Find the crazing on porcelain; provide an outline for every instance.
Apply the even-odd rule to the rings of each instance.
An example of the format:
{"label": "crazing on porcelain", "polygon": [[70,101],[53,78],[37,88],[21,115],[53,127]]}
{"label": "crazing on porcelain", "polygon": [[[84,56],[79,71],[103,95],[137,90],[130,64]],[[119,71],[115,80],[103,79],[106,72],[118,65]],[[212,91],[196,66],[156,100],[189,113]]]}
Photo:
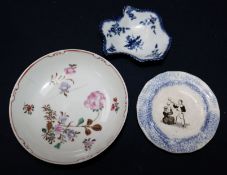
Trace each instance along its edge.
{"label": "crazing on porcelain", "polygon": [[138,99],[137,106],[137,116],[139,124],[144,133],[151,142],[160,148],[172,153],[189,153],[197,150],[203,147],[213,138],[218,126],[220,118],[220,113],[217,99],[209,87],[200,79],[190,74],[182,72],[167,72],[160,74],[148,81],[141,92]]}
{"label": "crazing on porcelain", "polygon": [[123,53],[131,55],[134,58],[139,61],[156,60],[163,58],[164,54],[168,50],[170,43],[170,38],[163,28],[162,23],[160,17],[156,14],[150,11],[145,11],[141,10],[128,6],[123,10],[123,17],[118,20],[108,20],[104,21],[101,28],[105,38],[104,45],[104,51],[106,54],[119,53]]}

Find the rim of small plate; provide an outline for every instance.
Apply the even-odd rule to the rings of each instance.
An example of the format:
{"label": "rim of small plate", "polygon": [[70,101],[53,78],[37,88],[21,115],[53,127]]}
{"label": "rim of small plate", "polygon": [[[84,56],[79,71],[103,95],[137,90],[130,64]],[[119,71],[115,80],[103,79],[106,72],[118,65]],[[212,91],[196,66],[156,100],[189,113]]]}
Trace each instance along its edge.
{"label": "rim of small plate", "polygon": [[[9,102],[9,118],[11,127],[15,136],[17,140],[25,150],[38,159],[43,161],[46,162],[59,165],[69,165],[81,163],[91,159],[97,156],[106,150],[117,138],[122,130],[126,120],[127,116],[129,103],[127,87],[125,83],[123,78],[117,69],[107,60],[101,56],[92,52],[80,49],[64,49],[52,52],[51,52],[39,58],[30,64],[23,72],[19,77],[16,82],[12,91]],[[100,150],[91,155],[88,155],[87,157],[79,159],[80,160],[69,162],[60,162],[49,160],[45,158],[41,157],[33,152],[31,148],[27,145],[23,138],[19,136],[13,123],[12,110],[12,103],[14,102],[16,95],[16,93],[19,89],[21,80],[22,80],[24,76],[28,73],[31,68],[44,59],[48,59],[49,57],[53,57],[59,54],[63,54],[67,52],[80,52],[91,55],[96,59],[98,59],[106,65],[113,69],[113,71],[117,74],[121,81],[124,88],[125,96],[125,104],[124,102],[125,108],[124,113],[122,117],[124,118],[122,123],[119,129],[114,137]]]}
{"label": "rim of small plate", "polygon": [[[107,56],[109,55],[124,54],[129,56],[137,61],[142,62],[153,61],[153,62],[161,60],[165,59],[164,58],[167,54],[170,49],[170,48],[172,44],[172,37],[168,34],[164,28],[163,20],[162,19],[160,15],[153,10],[149,9],[141,9],[135,8],[129,5],[125,6],[124,5],[123,12],[123,16],[120,16],[114,17],[111,19],[106,19],[101,22],[99,26],[99,29],[102,35],[103,39],[102,38],[103,42],[102,49],[104,54]],[[163,54],[159,58],[151,59],[142,59],[136,56],[129,53],[123,52],[118,52],[108,53],[107,50],[107,39],[104,33],[102,28],[103,28],[104,23],[109,22],[119,22],[124,16],[124,15],[126,8],[130,8],[135,10],[139,12],[150,12],[155,14],[158,18],[160,22],[160,26],[164,33],[169,37],[169,41],[166,49]]]}
{"label": "rim of small plate", "polygon": [[[220,110],[217,99],[215,95],[208,85],[202,80],[200,78],[188,73],[179,71],[169,71],[159,74],[148,81],[144,86],[141,92],[138,97],[137,106],[137,119],[140,127],[147,138],[150,141],[156,146],[161,149],[171,153],[190,153],[199,150],[205,146],[214,136],[218,128],[220,120]],[[150,104],[151,110],[144,107],[147,102],[152,103],[154,97],[159,90],[163,88],[166,84],[166,80],[157,79],[166,76],[168,77],[174,74],[179,74],[190,77],[192,80],[200,83],[199,86],[201,86],[204,91],[205,94],[209,93],[209,99],[208,109],[206,116],[206,119],[198,134],[187,138],[179,139],[171,139],[166,136],[156,125],[154,121],[152,121],[152,108]],[[209,125],[207,129],[211,129],[209,127],[213,127],[211,131],[207,131],[206,125],[207,125],[207,115],[209,118],[212,113],[213,120],[215,118],[212,122],[214,122],[214,126]],[[178,142],[180,149],[172,149],[176,144],[168,142],[173,140]],[[149,115],[151,119],[151,123],[147,122],[148,127],[144,124],[143,119],[145,120]],[[182,147],[182,144],[187,141],[191,141],[189,146],[189,148]],[[160,87],[155,88],[151,90],[154,80],[156,84],[160,83]],[[205,138],[204,130],[208,132],[208,136]],[[151,94],[155,90],[156,94]],[[161,84],[160,81],[164,81]],[[194,86],[196,84],[191,84]],[[202,128],[204,131],[201,131]],[[206,89],[207,93],[205,93]]]}

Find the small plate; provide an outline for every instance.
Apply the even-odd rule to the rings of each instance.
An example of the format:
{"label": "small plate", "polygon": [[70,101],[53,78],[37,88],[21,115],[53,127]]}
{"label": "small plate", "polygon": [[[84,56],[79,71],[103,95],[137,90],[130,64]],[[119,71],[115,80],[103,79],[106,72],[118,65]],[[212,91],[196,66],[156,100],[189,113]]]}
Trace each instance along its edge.
{"label": "small plate", "polygon": [[9,109],[11,126],[17,139],[26,150],[34,156],[44,161],[56,164],[73,164],[85,161],[94,157],[103,151],[115,140],[122,128],[126,118],[128,106],[128,98],[126,86],[121,76],[114,66],[103,58],[93,53],[81,50],[72,50],[63,50],[52,53],[40,58],[29,66],[23,73],[18,80],[12,92]]}
{"label": "small plate", "polygon": [[200,79],[190,74],[183,72],[166,72],[156,76],[147,82],[139,96],[137,104],[137,116],[139,124],[144,133],[150,141],[158,147],[172,153],[189,153],[198,150],[204,146],[213,138],[218,126],[220,118],[220,113],[217,99],[209,87]]}
{"label": "small plate", "polygon": [[128,54],[137,60],[142,62],[150,60],[158,60],[162,59],[169,48],[171,40],[170,38],[163,28],[162,22],[160,17],[154,12],[137,9],[127,5],[123,12],[123,17],[117,20],[105,20],[101,26],[102,32],[105,38],[104,45],[104,51],[106,54],[119,53],[123,53]]}

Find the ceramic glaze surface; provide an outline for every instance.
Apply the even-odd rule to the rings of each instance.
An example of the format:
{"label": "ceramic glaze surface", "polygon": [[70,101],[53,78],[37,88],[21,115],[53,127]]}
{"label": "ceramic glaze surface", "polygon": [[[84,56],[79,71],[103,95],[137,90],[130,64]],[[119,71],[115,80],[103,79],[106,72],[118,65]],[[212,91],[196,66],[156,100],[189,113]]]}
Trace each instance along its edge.
{"label": "ceramic glaze surface", "polygon": [[220,117],[220,113],[218,103],[216,97],[207,85],[200,79],[190,74],[182,72],[167,72],[160,74],[149,81],[144,87],[138,98],[137,109],[137,117],[141,128],[149,140],[157,146],[167,151],[174,153],[187,153],[195,151],[203,147],[211,140],[215,133],[219,123]]}
{"label": "ceramic glaze surface", "polygon": [[109,146],[115,139],[122,128],[126,118],[128,106],[128,100],[127,89],[121,76],[117,70],[107,61],[103,58],[90,52],[71,49],[73,50],[62,50],[47,55],[37,60],[27,68],[18,80],[14,88],[11,96],[9,109],[11,126],[18,140],[25,149],[37,158],[51,163],[60,164],[72,164],[82,162],[96,156]]}
{"label": "ceramic glaze surface", "polygon": [[105,38],[104,46],[104,50],[106,54],[119,53],[123,53],[131,55],[134,58],[139,61],[158,60],[162,58],[170,46],[170,38],[163,28],[160,17],[157,14],[150,11],[145,11],[141,10],[128,6],[123,10],[123,17],[118,20],[108,20],[104,21],[101,28]]}

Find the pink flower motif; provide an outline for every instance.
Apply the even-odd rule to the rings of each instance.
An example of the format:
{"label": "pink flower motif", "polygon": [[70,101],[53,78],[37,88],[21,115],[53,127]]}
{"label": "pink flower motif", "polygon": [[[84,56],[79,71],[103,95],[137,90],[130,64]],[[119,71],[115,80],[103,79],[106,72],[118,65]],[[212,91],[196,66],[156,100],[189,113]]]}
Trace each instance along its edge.
{"label": "pink flower motif", "polygon": [[104,94],[99,91],[95,91],[91,93],[87,98],[84,103],[85,107],[89,108],[94,111],[103,110],[101,109],[105,106],[104,105],[106,99],[104,95]]}
{"label": "pink flower motif", "polygon": [[66,75],[67,74],[72,74],[76,73],[76,69],[77,65],[75,64],[69,64],[69,67],[68,67],[64,69]]}
{"label": "pink flower motif", "polygon": [[111,111],[115,110],[115,105],[113,103],[111,106]]}
{"label": "pink flower motif", "polygon": [[113,102],[111,106],[111,111],[115,111],[116,112],[120,109],[117,97],[115,97],[114,99],[113,97]]}
{"label": "pink flower motif", "polygon": [[59,124],[57,124],[54,128],[55,132],[58,134],[59,134],[65,129]]}

